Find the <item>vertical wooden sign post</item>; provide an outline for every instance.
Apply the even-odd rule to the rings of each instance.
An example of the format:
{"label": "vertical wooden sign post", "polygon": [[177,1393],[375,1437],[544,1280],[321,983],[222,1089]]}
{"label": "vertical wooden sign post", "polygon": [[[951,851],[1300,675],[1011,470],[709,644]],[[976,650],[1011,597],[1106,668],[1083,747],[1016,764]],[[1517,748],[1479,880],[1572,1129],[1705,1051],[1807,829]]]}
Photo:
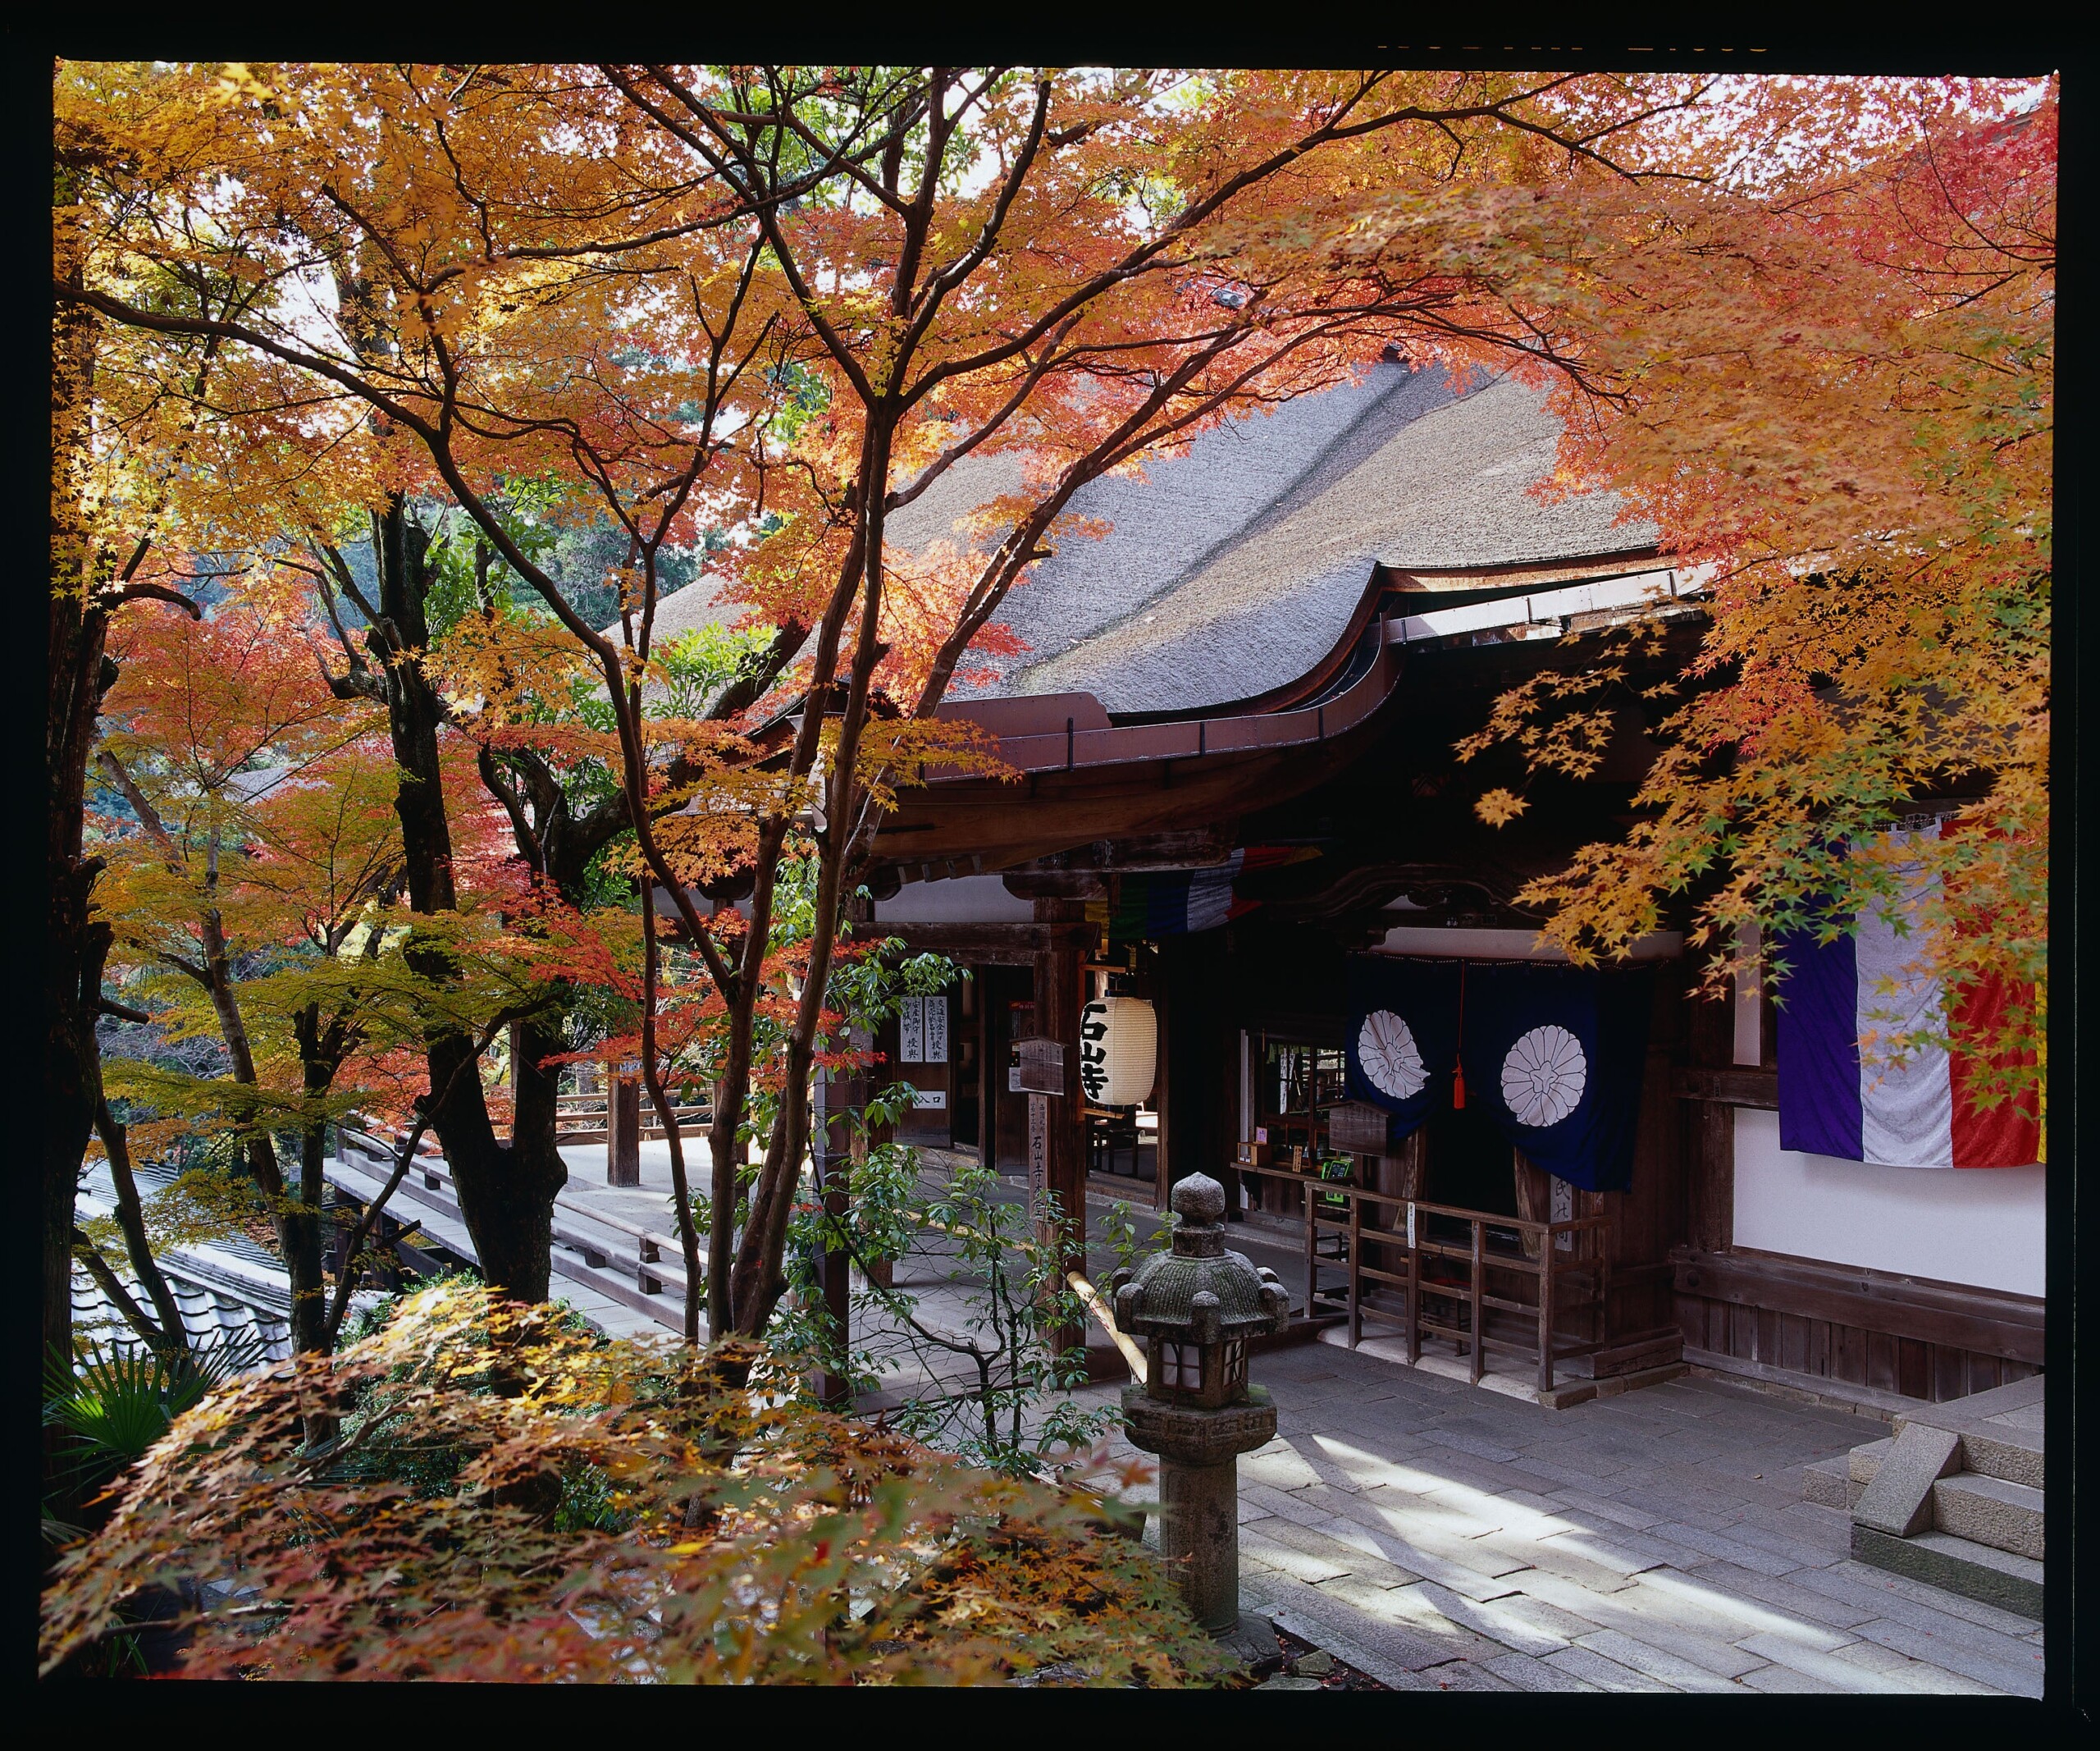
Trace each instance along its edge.
{"label": "vertical wooden sign post", "polygon": [[1028,1177],[1030,1211],[1039,1212],[1043,1209],[1044,1195],[1048,1191],[1049,1109],[1050,1095],[1031,1092],[1028,1097]]}
{"label": "vertical wooden sign post", "polygon": [[[1028,1065],[1029,1044],[1023,1045],[1023,1087],[1048,1095],[1043,1169],[1048,1191],[1056,1198],[1062,1221],[1060,1234],[1041,1233],[1043,1242],[1057,1246],[1062,1270],[1084,1273],[1087,1266],[1084,1118],[1077,1079],[1077,1044],[1084,979],[1084,950],[1093,937],[1083,901],[1038,898],[1034,908],[1038,925],[1050,925],[1048,944],[1035,956],[1035,1018],[1039,1048],[1055,1048],[1054,1067],[1043,1054],[1039,1081],[1031,1076]],[[1073,1324],[1057,1327],[1052,1340],[1060,1351],[1084,1346],[1084,1326]]]}

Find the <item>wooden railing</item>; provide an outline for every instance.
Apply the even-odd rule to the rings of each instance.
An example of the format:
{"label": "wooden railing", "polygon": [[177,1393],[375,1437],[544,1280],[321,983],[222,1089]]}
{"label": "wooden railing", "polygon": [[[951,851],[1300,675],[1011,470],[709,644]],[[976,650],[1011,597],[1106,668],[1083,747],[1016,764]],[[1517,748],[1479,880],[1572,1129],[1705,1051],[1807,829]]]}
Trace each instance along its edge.
{"label": "wooden railing", "polygon": [[[594,1093],[558,1095],[556,1127],[558,1141],[563,1145],[609,1141],[609,1107],[608,1094],[601,1090]],[[705,1101],[675,1105],[673,1109],[682,1134],[711,1124],[711,1106]],[[667,1135],[653,1104],[644,1094],[641,1104],[641,1137],[660,1140]]]}
{"label": "wooden railing", "polygon": [[[1532,1361],[1540,1392],[1552,1390],[1555,1362],[1602,1349],[1609,1340],[1606,1310],[1611,1273],[1602,1234],[1611,1219],[1604,1214],[1541,1222],[1412,1200],[1287,1169],[1234,1164],[1236,1173],[1302,1185],[1308,1316],[1317,1314],[1323,1301],[1347,1317],[1350,1347],[1359,1345],[1365,1318],[1401,1325],[1410,1365],[1419,1362],[1424,1333],[1450,1339],[1477,1384],[1490,1348],[1517,1353]],[[1365,1283],[1401,1292],[1405,1313],[1398,1321],[1366,1301]],[[1532,1279],[1534,1301],[1493,1292],[1491,1273]],[[1532,1328],[1522,1342],[1491,1332],[1489,1314],[1517,1316]],[[1424,1260],[1457,1260],[1467,1268],[1463,1282],[1434,1277],[1424,1271]],[[1319,1278],[1323,1261],[1339,1264],[1345,1276],[1340,1289],[1322,1289]],[[1368,1250],[1399,1256],[1399,1270],[1376,1268],[1365,1260]],[[1366,1206],[1395,1213],[1391,1228],[1363,1222]],[[1570,1342],[1559,1328],[1573,1317],[1591,1326],[1589,1336]],[[1338,1251],[1323,1260],[1319,1246],[1323,1232],[1338,1237]],[[1514,1233],[1518,1243],[1514,1251],[1498,1243],[1500,1233]],[[1345,1203],[1346,1216],[1328,1214],[1335,1200]],[[1467,1232],[1463,1244],[1452,1231],[1461,1223]]]}

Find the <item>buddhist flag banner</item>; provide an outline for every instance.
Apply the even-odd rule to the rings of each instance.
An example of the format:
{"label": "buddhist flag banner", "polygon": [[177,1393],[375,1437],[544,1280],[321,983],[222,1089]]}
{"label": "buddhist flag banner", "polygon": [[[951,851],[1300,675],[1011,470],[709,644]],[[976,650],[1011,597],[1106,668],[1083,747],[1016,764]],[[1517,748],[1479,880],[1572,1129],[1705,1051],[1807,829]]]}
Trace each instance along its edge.
{"label": "buddhist flag banner", "polygon": [[1434,1112],[1449,1107],[1458,1052],[1458,998],[1462,963],[1457,961],[1351,957],[1347,967],[1349,1032],[1346,1050],[1346,1090],[1350,1098],[1382,1107],[1390,1114],[1390,1136],[1394,1144],[1408,1136]]}
{"label": "buddhist flag banner", "polygon": [[1454,1104],[1455,1070],[1463,1067],[1466,1104],[1484,1109],[1533,1164],[1570,1184],[1589,1190],[1623,1190],[1630,1182],[1653,991],[1650,968],[1586,970],[1554,963],[1360,956],[1348,962],[1347,1094],[1386,1109],[1394,1143]]}
{"label": "buddhist flag banner", "polygon": [[1105,929],[1111,944],[1153,940],[1217,928],[1253,909],[1258,903],[1239,898],[1234,884],[1240,876],[1311,859],[1321,855],[1316,848],[1290,846],[1236,848],[1221,864],[1189,870],[1128,873],[1119,877],[1116,903],[1095,903],[1089,907],[1089,920]]}
{"label": "buddhist flag banner", "polygon": [[[1897,866],[1903,890],[1888,912],[1869,911],[1827,944],[1805,931],[1780,938],[1779,951],[1789,970],[1776,992],[1780,1144],[1785,1149],[1876,1164],[1926,1168],[2016,1167],[2039,1160],[2041,1141],[2034,1096],[2004,1100],[1987,1110],[1971,1099],[1974,1059],[1961,1049],[1962,1041],[1996,1021],[2022,989],[1995,976],[1978,981],[1949,1017],[1942,985],[1923,966],[1928,944],[1920,930],[1897,928],[1897,921],[1932,900],[1937,881],[1914,864]],[[1956,1050],[1929,1046],[1898,1058],[1894,1036],[1920,1029],[1951,1039]],[[1929,841],[1941,832],[1936,823],[1914,835]]]}
{"label": "buddhist flag banner", "polygon": [[1634,1145],[1646,1063],[1654,979],[1650,967],[1589,969],[1545,962],[1474,962],[1465,965],[1460,1046],[1468,1104],[1478,1103],[1532,1164],[1576,1186],[1591,1191],[1623,1191],[1631,1184]]}

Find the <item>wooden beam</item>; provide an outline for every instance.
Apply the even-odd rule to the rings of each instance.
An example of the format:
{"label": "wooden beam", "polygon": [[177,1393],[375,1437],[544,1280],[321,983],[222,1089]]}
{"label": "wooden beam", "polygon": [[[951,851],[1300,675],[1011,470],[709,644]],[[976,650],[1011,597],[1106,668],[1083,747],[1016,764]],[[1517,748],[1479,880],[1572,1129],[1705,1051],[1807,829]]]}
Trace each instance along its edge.
{"label": "wooden beam", "polygon": [[975,964],[1033,966],[1039,956],[1060,951],[1083,954],[1095,935],[1093,926],[1082,922],[1052,923],[917,923],[876,924],[867,928],[879,935],[900,937],[913,952],[940,953],[956,961]]}
{"label": "wooden beam", "polygon": [[905,792],[876,837],[876,861],[906,864],[981,855],[986,868],[1002,868],[1091,843],[1204,829],[1243,813],[1250,795],[1272,807],[1330,779],[1363,752],[1378,722],[1375,720],[1321,743],[1259,752],[1213,753],[1203,757],[1036,774],[1017,784],[968,780]]}
{"label": "wooden beam", "polygon": [[1778,1104],[1777,1071],[1773,1069],[1742,1068],[1687,1068],[1678,1072],[1674,1090],[1679,1098],[1766,1110],[1777,1110]]}
{"label": "wooden beam", "polygon": [[[1034,1018],[1038,1036],[1063,1045],[1064,1091],[1048,1096],[1048,1183],[1065,1218],[1061,1235],[1039,1237],[1060,1245],[1063,1272],[1086,1273],[1085,1153],[1081,1096],[1078,1081],[1079,1028],[1084,961],[1093,945],[1093,928],[1084,921],[1083,903],[1040,898],[1034,903],[1038,928],[1050,940],[1035,960]],[[1075,1324],[1057,1328],[1052,1345],[1061,1351],[1084,1345],[1084,1327]]]}

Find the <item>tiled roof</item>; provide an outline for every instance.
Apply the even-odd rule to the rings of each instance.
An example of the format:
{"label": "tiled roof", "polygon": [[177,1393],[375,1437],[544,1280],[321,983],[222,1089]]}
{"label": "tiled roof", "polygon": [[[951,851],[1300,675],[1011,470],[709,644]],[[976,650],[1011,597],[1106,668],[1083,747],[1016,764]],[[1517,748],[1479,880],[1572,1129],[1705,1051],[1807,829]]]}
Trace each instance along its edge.
{"label": "tiled roof", "polygon": [[[156,1254],[192,1341],[209,1344],[259,1336],[266,1359],[276,1361],[290,1356],[290,1281],[282,1264],[268,1250],[237,1233],[210,1241],[166,1248]],[[78,1335],[98,1339],[105,1346],[134,1347],[138,1340],[118,1310],[77,1262],[71,1277],[74,1328]],[[114,1209],[114,1192],[106,1162],[97,1162],[89,1169],[80,1189],[78,1205],[83,1216],[106,1213]],[[104,1250],[113,1273],[142,1307],[151,1304],[119,1249]],[[172,1171],[142,1163],[136,1171],[141,1193],[148,1197],[173,1178]]]}
{"label": "tiled roof", "polygon": [[[282,1311],[258,1305],[259,1296],[203,1282],[179,1260],[162,1260],[162,1268],[193,1345],[210,1348],[222,1342],[242,1342],[259,1336],[267,1360],[283,1360],[291,1354],[288,1321]],[[73,1328],[77,1336],[97,1340],[105,1348],[135,1348],[139,1340],[118,1310],[77,1262],[71,1276]],[[112,1271],[141,1305],[149,1305],[143,1290],[126,1269],[112,1260]]]}
{"label": "tiled roof", "polygon": [[[956,698],[1071,691],[1093,693],[1111,713],[1187,711],[1256,695],[1301,677],[1335,647],[1378,566],[1440,571],[1588,558],[1652,546],[1658,532],[1641,521],[1618,522],[1623,502],[1605,491],[1541,502],[1530,490],[1552,473],[1559,429],[1540,392],[1485,374],[1454,383],[1441,368],[1378,365],[1358,382],[1303,397],[1204,435],[1184,455],[1149,464],[1144,478],[1098,480],[1075,497],[1075,513],[1112,524],[1105,538],[1071,538],[1008,598],[1000,617],[1029,648],[1020,657],[988,661],[996,679]],[[915,548],[948,536],[957,518],[1016,483],[1016,464],[996,458],[960,467],[891,519],[894,537]]]}

